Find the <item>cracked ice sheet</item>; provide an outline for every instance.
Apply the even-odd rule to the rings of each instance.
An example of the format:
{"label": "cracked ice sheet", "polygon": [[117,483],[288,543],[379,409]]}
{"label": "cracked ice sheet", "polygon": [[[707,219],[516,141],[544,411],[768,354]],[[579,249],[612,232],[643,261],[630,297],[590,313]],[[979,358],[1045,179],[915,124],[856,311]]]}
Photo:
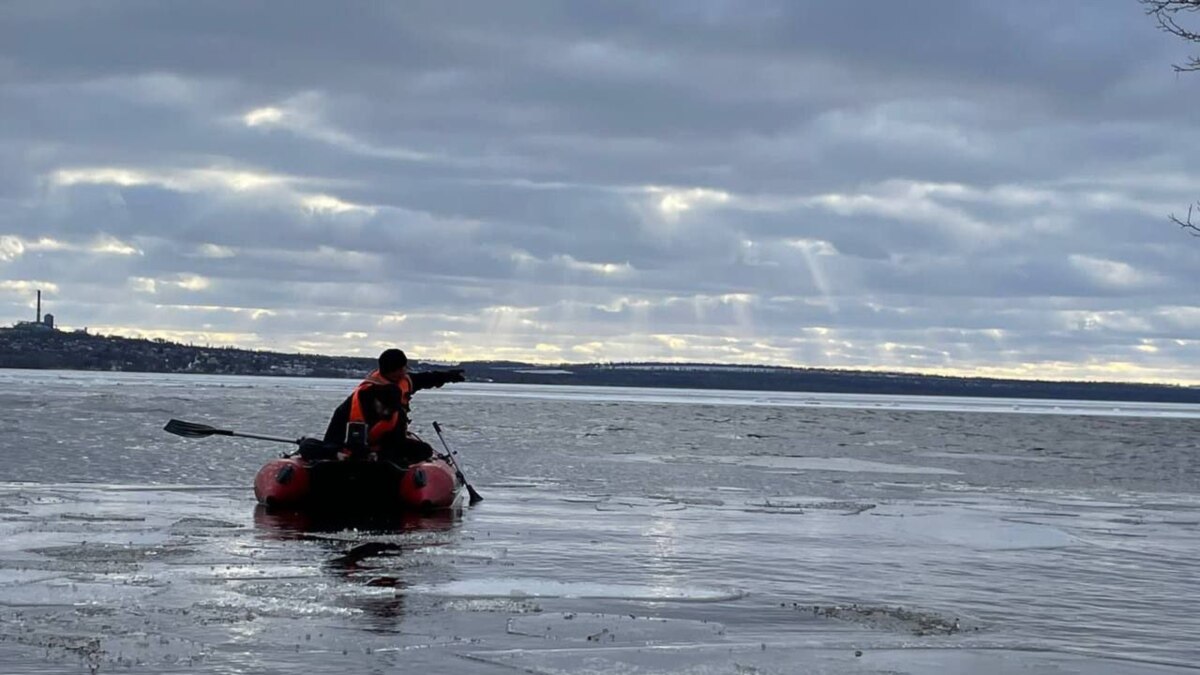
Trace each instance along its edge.
{"label": "cracked ice sheet", "polygon": [[930,475],[953,476],[962,475],[958,470],[945,468],[891,463],[843,457],[776,455],[755,455],[724,457],[711,457],[684,455],[650,456],[631,453],[614,457],[612,461],[693,464],[699,465],[710,464],[730,465],[772,471],[795,472],[823,471],[827,472]]}
{"label": "cracked ice sheet", "polygon": [[506,631],[510,634],[544,638],[548,640],[580,643],[591,642],[608,645],[617,644],[635,644],[639,645],[687,642],[703,642],[707,639],[725,636],[726,627],[719,622],[624,615],[567,612],[515,617],[509,620]]}
{"label": "cracked ice sheet", "polygon": [[485,578],[451,582],[439,585],[415,585],[409,588],[411,594],[425,594],[448,597],[489,599],[498,598],[543,598],[596,599],[661,602],[717,602],[740,599],[746,595],[744,590],[728,587],[721,588],[679,585],[656,586],[609,583],[566,582],[532,578]]}
{"label": "cracked ice sheet", "polygon": [[983,675],[1019,672],[1025,675],[1161,675],[1194,673],[1194,669],[1101,659],[1058,652],[1004,648],[923,649],[919,648],[864,650],[858,657],[853,646],[835,649],[761,643],[679,646],[602,647],[534,650],[478,651],[465,654],[466,658],[537,675],[789,675],[800,672],[810,675],[922,675],[928,673],[968,673]]}

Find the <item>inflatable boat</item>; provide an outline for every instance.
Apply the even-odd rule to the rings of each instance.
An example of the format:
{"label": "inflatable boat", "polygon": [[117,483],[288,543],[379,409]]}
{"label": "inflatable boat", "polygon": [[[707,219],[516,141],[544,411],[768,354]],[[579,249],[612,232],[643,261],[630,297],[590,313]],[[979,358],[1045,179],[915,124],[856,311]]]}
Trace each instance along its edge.
{"label": "inflatable boat", "polygon": [[437,457],[403,467],[387,460],[345,460],[329,459],[311,460],[293,456],[274,459],[260,468],[254,480],[254,492],[259,503],[271,508],[316,508],[324,510],[355,510],[360,508],[433,510],[460,506],[464,497],[464,485],[454,468],[443,458]]}
{"label": "inflatable boat", "polygon": [[[466,480],[458,466],[449,447],[442,438],[446,453],[437,454],[416,435],[410,433],[409,437],[425,448],[424,460],[413,463],[394,461],[371,453],[361,458],[345,458],[343,449],[315,439],[302,438],[295,440],[274,436],[244,433],[197,423],[171,419],[163,429],[170,433],[187,438],[203,438],[216,435],[257,439],[299,445],[298,449],[268,462],[257,471],[253,490],[259,503],[271,509],[300,509],[323,513],[356,511],[379,514],[416,510],[426,512],[441,509],[453,509],[462,505],[467,495],[471,504],[483,499]],[[441,427],[434,422],[434,427],[441,438]]]}

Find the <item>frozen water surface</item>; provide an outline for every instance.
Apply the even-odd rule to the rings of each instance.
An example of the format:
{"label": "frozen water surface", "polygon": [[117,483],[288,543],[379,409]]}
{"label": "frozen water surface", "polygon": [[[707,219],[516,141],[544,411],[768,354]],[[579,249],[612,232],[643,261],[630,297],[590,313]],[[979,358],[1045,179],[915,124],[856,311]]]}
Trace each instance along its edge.
{"label": "frozen water surface", "polygon": [[1200,548],[1199,418],[1194,407],[1115,403],[972,401],[948,399],[471,385],[418,394],[413,407],[419,428],[439,419],[485,501],[460,513],[353,523],[256,509],[249,485],[258,466],[279,451],[273,444],[236,439],[184,440],[160,431],[170,416],[288,437],[317,433],[353,383],[343,381],[0,371],[0,437],[6,470],[0,488],[0,673],[452,672],[457,673],[1193,673],[1200,654],[1196,551]]}

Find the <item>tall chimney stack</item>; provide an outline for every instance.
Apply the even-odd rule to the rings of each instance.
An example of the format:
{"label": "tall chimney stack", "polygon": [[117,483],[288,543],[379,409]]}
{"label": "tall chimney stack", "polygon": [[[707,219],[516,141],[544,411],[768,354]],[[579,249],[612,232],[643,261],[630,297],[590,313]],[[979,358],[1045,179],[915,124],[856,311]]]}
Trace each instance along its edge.
{"label": "tall chimney stack", "polygon": [[40,324],[42,320],[41,315],[41,292],[40,288],[37,292],[37,315],[36,322]]}

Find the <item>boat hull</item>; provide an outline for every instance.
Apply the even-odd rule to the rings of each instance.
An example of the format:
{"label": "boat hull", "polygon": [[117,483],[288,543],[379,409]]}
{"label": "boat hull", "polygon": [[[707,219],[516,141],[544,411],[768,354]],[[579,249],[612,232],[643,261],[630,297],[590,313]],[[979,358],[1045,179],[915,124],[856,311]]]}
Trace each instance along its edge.
{"label": "boat hull", "polygon": [[323,510],[355,510],[364,508],[398,510],[432,510],[450,508],[460,505],[463,499],[463,485],[452,467],[444,460],[437,458],[403,467],[387,461],[329,460],[311,461],[296,457],[274,459],[259,469],[254,482],[255,496],[259,503],[271,508],[315,508]]}

